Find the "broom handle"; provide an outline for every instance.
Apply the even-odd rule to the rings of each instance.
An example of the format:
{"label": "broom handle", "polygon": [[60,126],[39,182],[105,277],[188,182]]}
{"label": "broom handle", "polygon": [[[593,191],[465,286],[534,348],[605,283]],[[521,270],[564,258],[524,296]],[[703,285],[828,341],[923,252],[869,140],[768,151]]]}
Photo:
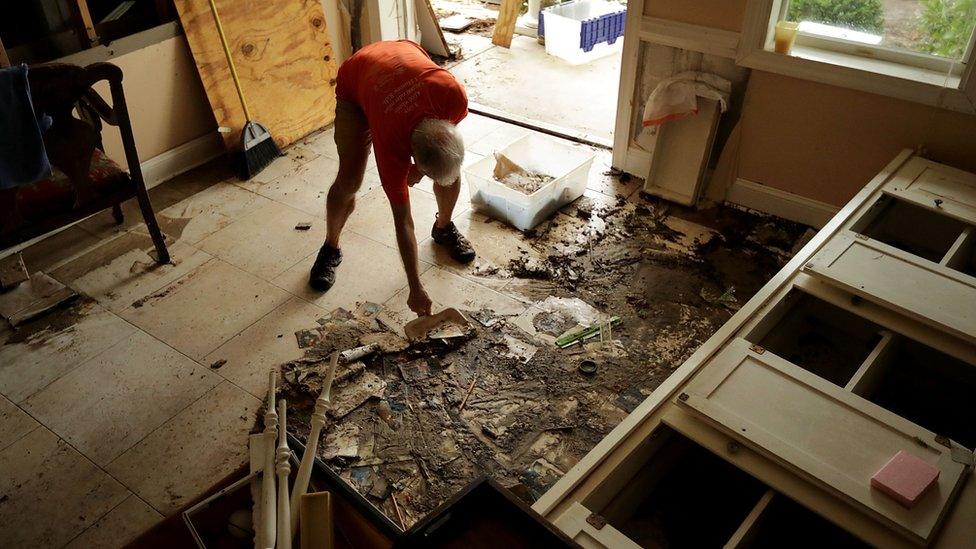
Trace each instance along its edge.
{"label": "broom handle", "polygon": [[215,0],[209,0],[211,10],[217,29],[220,41],[226,57],[231,72],[232,78],[242,106],[247,121],[251,122],[251,115],[241,87],[236,69],[226,39],[216,6]]}

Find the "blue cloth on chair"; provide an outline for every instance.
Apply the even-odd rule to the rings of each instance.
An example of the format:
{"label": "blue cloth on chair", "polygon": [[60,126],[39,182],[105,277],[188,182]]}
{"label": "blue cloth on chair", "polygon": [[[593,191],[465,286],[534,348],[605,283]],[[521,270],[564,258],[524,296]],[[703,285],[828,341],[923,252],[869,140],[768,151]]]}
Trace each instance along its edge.
{"label": "blue cloth on chair", "polygon": [[43,126],[49,126],[49,117],[42,115],[36,116],[32,104],[27,76],[28,70],[27,64],[18,66],[0,69],[0,190],[31,184],[51,175],[51,169],[42,138]]}

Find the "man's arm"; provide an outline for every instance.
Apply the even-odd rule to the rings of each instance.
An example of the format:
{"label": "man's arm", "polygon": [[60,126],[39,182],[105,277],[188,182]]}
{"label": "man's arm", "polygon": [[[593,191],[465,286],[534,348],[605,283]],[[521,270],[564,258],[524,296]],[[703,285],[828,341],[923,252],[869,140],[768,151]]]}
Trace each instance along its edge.
{"label": "man's arm", "polygon": [[426,316],[431,314],[431,301],[421,283],[419,272],[418,249],[409,202],[400,204],[391,203],[398,247],[407,277],[410,291],[408,302],[410,309],[420,316]]}

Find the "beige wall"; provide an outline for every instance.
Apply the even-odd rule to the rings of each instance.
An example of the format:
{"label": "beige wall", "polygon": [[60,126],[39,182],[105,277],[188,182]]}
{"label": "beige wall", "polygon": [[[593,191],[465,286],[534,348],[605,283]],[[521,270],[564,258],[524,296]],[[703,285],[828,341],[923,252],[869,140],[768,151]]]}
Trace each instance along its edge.
{"label": "beige wall", "polygon": [[[82,66],[97,62],[111,62],[123,70],[123,86],[134,135],[141,163],[195,139],[216,132],[216,123],[200,80],[188,45],[178,25],[171,23],[57,60]],[[116,128],[105,125],[103,131],[104,145],[109,156],[126,166],[120,135]],[[95,87],[106,100],[111,102],[107,84],[103,83]]]}
{"label": "beige wall", "polygon": [[733,31],[741,30],[746,0],[645,0],[644,14],[649,16]]}
{"label": "beige wall", "polygon": [[[122,68],[124,75],[123,86],[140,160],[144,163],[151,158],[216,130],[216,123],[185,39],[180,35],[107,60]],[[106,150],[111,158],[124,163],[121,140],[117,130],[110,128],[103,134]],[[108,97],[107,85],[99,92]]]}
{"label": "beige wall", "polygon": [[965,170],[976,171],[976,117],[906,101],[753,70],[748,86],[741,120],[741,141],[739,145],[738,177],[838,206],[847,201],[902,149],[924,147],[927,157]]}
{"label": "beige wall", "polygon": [[[740,122],[741,139],[737,143],[737,157],[731,164],[738,167],[734,176],[838,206],[847,201],[902,149],[924,147],[927,157],[967,170],[976,171],[976,117],[883,96],[752,70]],[[746,0],[646,0],[645,14],[733,31],[739,31]]]}

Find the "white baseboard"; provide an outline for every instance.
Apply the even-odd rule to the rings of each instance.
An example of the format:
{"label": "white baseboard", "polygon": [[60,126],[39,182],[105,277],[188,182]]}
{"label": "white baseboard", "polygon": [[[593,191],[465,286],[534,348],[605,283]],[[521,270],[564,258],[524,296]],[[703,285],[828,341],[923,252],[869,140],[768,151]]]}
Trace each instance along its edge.
{"label": "white baseboard", "polygon": [[224,153],[223,141],[218,133],[211,132],[160,154],[141,163],[143,175],[147,188],[152,188],[163,182],[203,164]]}
{"label": "white baseboard", "polygon": [[737,177],[726,195],[726,202],[746,208],[773,215],[820,229],[839,211],[838,207]]}

